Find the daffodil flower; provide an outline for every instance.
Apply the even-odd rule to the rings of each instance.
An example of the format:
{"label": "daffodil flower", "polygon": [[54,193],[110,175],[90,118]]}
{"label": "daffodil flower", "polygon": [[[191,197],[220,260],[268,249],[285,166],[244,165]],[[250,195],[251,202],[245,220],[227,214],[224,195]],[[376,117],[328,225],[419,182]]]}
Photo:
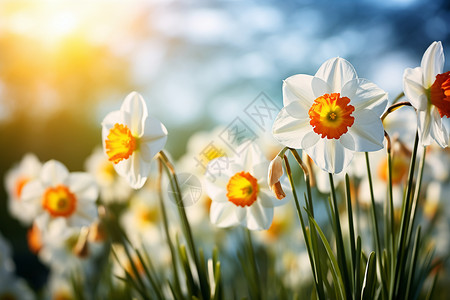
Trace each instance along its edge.
{"label": "daffodil flower", "polygon": [[210,218],[211,222],[219,227],[227,227],[239,225],[246,227],[251,230],[259,230],[268,229],[272,222],[274,211],[274,207],[287,202],[276,199],[270,189],[267,182],[267,170],[269,166],[269,162],[265,157],[261,150],[255,144],[244,144],[236,151],[241,154],[227,159],[219,158],[214,159],[209,163],[207,171],[206,192],[212,200],[210,211]]}
{"label": "daffodil flower", "polygon": [[152,159],[155,155],[163,149],[167,139],[167,130],[161,122],[154,118],[148,115],[147,107],[144,100],[140,94],[132,91],[125,99],[120,110],[109,113],[103,120],[102,125],[103,149],[108,156],[118,174],[126,179],[132,188],[137,189],[141,188],[145,183],[150,172],[150,167]]}
{"label": "daffodil flower", "polygon": [[283,84],[283,98],[284,106],[278,115],[273,126],[273,136],[282,144],[291,148],[302,149],[309,155],[320,168],[327,172],[334,173],[340,173],[351,161],[355,152],[366,152],[379,150],[383,148],[384,129],[380,117],[387,104],[387,94],[374,84],[365,79],[358,78],[355,70],[349,62],[341,58],[334,58],[327,61],[322,65],[314,76],[301,74],[292,76],[286,79]]}
{"label": "daffodil flower", "polygon": [[447,147],[449,142],[450,92],[450,71],[443,73],[443,69],[445,61],[443,50],[441,42],[433,42],[428,48],[423,55],[420,67],[406,69],[403,76],[403,88],[406,96],[417,111],[418,128],[420,140],[422,146],[429,146],[434,139],[442,148]]}
{"label": "daffodil flower", "polygon": [[98,219],[97,208],[95,202],[98,197],[98,188],[92,175],[82,172],[76,172],[70,173],[63,164],[52,159],[43,165],[39,178],[27,183],[22,192],[21,199],[25,204],[30,206],[38,212],[35,223],[39,228],[45,234],[53,222],[57,222],[61,226],[70,230],[78,229],[84,226],[88,226]]}

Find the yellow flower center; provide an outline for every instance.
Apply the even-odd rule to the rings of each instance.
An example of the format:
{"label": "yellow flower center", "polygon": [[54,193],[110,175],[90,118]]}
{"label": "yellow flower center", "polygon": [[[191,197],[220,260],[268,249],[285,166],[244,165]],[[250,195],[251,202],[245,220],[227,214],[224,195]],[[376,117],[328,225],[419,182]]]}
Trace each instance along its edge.
{"label": "yellow flower center", "polygon": [[139,220],[139,225],[143,227],[148,225],[155,224],[158,222],[159,218],[158,210],[154,208],[144,207],[140,207],[138,211],[136,212],[138,220]]}
{"label": "yellow flower center", "polygon": [[445,116],[450,118],[450,71],[445,73],[437,75],[435,81],[429,90],[430,96],[430,102],[437,107],[439,113],[442,119]]}
{"label": "yellow flower center", "polygon": [[128,159],[133,153],[136,149],[136,138],[132,134],[129,128],[125,125],[116,123],[113,128],[111,128],[107,137],[105,141],[106,145],[106,152],[109,157],[109,160],[116,164],[124,159]]}
{"label": "yellow flower center", "polygon": [[45,191],[42,202],[42,205],[45,210],[47,210],[52,217],[68,217],[72,215],[76,209],[77,201],[76,197],[67,187],[63,185],[58,186],[49,188]]}
{"label": "yellow flower center", "polygon": [[242,171],[242,172],[237,173],[231,177],[227,185],[227,196],[228,200],[236,205],[241,207],[250,206],[256,201],[258,193],[258,187],[257,180],[252,175],[247,172]]}
{"label": "yellow flower center", "polygon": [[315,100],[308,113],[310,118],[310,123],[313,128],[313,130],[323,138],[334,139],[340,138],[340,136],[348,131],[348,127],[352,126],[354,122],[354,117],[351,115],[355,108],[350,104],[350,99],[346,97],[340,97],[340,93],[334,93],[330,94],[325,94]]}

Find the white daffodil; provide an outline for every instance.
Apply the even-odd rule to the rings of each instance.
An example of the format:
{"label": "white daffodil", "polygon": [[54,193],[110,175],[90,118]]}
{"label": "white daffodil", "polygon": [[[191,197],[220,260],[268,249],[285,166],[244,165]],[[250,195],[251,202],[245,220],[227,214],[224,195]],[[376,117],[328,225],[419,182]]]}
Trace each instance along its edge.
{"label": "white daffodil", "polygon": [[379,150],[383,148],[384,129],[380,117],[387,104],[387,94],[374,84],[365,79],[358,78],[355,70],[349,62],[341,58],[334,58],[327,61],[322,65],[314,76],[301,74],[292,76],[286,79],[283,84],[283,98],[284,106],[278,115],[273,126],[274,137],[282,144],[291,148],[304,149],[319,167],[325,171],[332,173],[339,173],[351,162],[354,152],[366,152]]}
{"label": "white daffodil", "polygon": [[27,226],[31,224],[35,218],[37,213],[32,207],[23,204],[21,200],[21,196],[24,186],[29,182],[39,176],[42,164],[34,154],[29,153],[24,156],[18,165],[15,166],[8,171],[5,176],[5,185],[8,195],[8,205],[9,213],[20,221],[23,225]]}
{"label": "white daffodil", "polygon": [[119,175],[126,178],[132,188],[137,189],[141,188],[146,181],[150,170],[151,160],[157,153],[161,151],[165,144],[167,139],[167,130],[161,122],[154,118],[148,115],[147,107],[144,100],[140,94],[132,91],[125,99],[120,110],[109,113],[104,119],[102,123],[102,130],[103,148]]}
{"label": "white daffodil", "polygon": [[39,178],[27,183],[23,189],[21,199],[25,205],[29,205],[38,212],[35,222],[39,229],[45,232],[48,228],[50,223],[56,220],[61,224],[68,229],[88,226],[98,219],[97,208],[95,202],[98,196],[98,188],[92,175],[82,172],[76,172],[70,173],[63,164],[52,159],[43,165]]}
{"label": "white daffodil", "polygon": [[254,144],[243,144],[236,152],[242,154],[227,158],[216,158],[209,163],[207,172],[206,191],[208,195],[212,200],[210,211],[210,221],[220,227],[228,227],[238,225],[244,226],[251,230],[257,230],[268,229],[272,222],[275,206],[286,203],[275,198],[268,185],[267,180],[267,171],[269,163],[260,149]]}
{"label": "white daffodil", "polygon": [[450,92],[450,71],[443,74],[443,69],[445,61],[442,45],[440,41],[431,44],[423,55],[420,67],[406,69],[403,76],[403,88],[406,96],[417,111],[418,128],[420,140],[422,146],[429,146],[434,139],[442,148],[447,147],[449,142]]}

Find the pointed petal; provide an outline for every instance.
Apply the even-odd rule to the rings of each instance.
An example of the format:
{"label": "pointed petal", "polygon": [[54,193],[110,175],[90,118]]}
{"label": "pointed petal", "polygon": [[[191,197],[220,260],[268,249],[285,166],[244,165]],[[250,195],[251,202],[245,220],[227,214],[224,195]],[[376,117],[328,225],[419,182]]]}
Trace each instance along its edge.
{"label": "pointed petal", "polygon": [[428,103],[427,94],[426,96],[426,91],[423,85],[423,76],[421,67],[417,67],[413,69],[409,68],[405,69],[403,76],[403,88],[406,98],[410,101],[414,108],[421,110],[425,110]]}
{"label": "pointed petal", "polygon": [[308,133],[312,131],[312,127],[309,123],[309,118],[302,119],[298,119],[290,115],[287,111],[285,106],[280,112],[274,122],[273,129],[273,136],[282,144],[289,147],[296,148],[301,148],[302,138]]}
{"label": "pointed petal", "polygon": [[221,203],[215,202],[213,201],[211,205],[210,212],[210,218],[211,222],[219,227],[227,227],[234,226],[239,224],[235,211],[235,205],[229,202]]}
{"label": "pointed petal", "polygon": [[[364,109],[369,109],[373,112],[379,116],[381,116],[384,111],[386,107],[388,102],[387,97],[387,93],[383,90],[373,83],[365,79],[358,79],[360,78],[349,81],[343,88],[342,91],[341,96],[346,96],[351,100],[350,104],[354,106],[356,111]],[[353,90],[354,90],[354,94],[352,95]],[[354,89],[356,86],[356,91]]]}
{"label": "pointed petal", "polygon": [[142,155],[143,159],[149,161],[159,152],[163,149],[166,143],[168,133],[166,127],[158,120],[152,116],[148,116],[145,123],[145,127],[143,135],[140,140],[142,146]]}
{"label": "pointed petal", "polygon": [[325,171],[331,173],[340,173],[351,161],[353,157],[353,151],[347,149],[340,143],[334,139],[320,139],[315,145],[309,148],[305,149],[307,153],[320,168]]}
{"label": "pointed petal", "polygon": [[442,44],[439,40],[439,42],[434,41],[428,48],[425,52],[422,58],[421,65],[423,72],[423,82],[425,88],[429,88],[434,82],[437,74],[442,74],[445,60],[443,50]]}
{"label": "pointed petal", "polygon": [[24,205],[39,206],[41,205],[41,199],[45,189],[42,184],[38,179],[29,182],[23,187],[20,200]]}
{"label": "pointed petal", "polygon": [[125,122],[129,126],[131,131],[133,135],[138,136],[142,136],[146,119],[148,115],[147,107],[145,102],[143,98],[139,93],[135,92],[131,92],[125,99],[122,105],[120,111],[124,112]]}
{"label": "pointed petal", "polygon": [[55,160],[50,160],[44,164],[42,168],[40,177],[42,182],[44,186],[54,186],[58,184],[62,183],[68,178],[69,172],[65,166],[60,162]]}
{"label": "pointed petal", "polygon": [[431,112],[431,135],[436,142],[437,142],[440,147],[445,148],[448,146],[449,136],[447,131],[444,125],[443,124],[442,120],[438,111],[435,107],[432,107]]}
{"label": "pointed petal", "polygon": [[340,57],[336,57],[328,60],[324,63],[321,66],[315,75],[315,77],[319,77],[328,83],[333,92],[340,93],[344,85],[349,81],[358,77],[353,66],[346,60]]}
{"label": "pointed petal", "polygon": [[150,172],[151,163],[144,161],[140,156],[135,153],[129,158],[130,162],[129,166],[130,166],[129,172],[125,175],[128,182],[133,189],[140,189],[145,183]]}
{"label": "pointed petal", "polygon": [[259,230],[268,229],[272,223],[274,211],[273,207],[271,208],[266,208],[260,205],[255,204],[247,208],[247,216],[246,220],[247,224],[246,225],[249,230]]}
{"label": "pointed petal", "polygon": [[431,130],[431,114],[430,107],[428,107],[428,109],[424,111],[420,111],[420,109],[417,113],[418,117],[418,131],[421,145],[426,146],[431,145],[432,141]]}
{"label": "pointed petal", "polygon": [[328,93],[329,94],[334,92],[333,88],[327,82],[322,79],[318,77],[314,77],[312,81],[312,85],[314,96],[314,100]]}
{"label": "pointed petal", "polygon": [[289,77],[283,81],[283,103],[285,107],[293,102],[297,102],[303,107],[308,110],[311,106],[315,98],[313,94],[312,87],[312,82],[313,76],[303,74],[300,74]]}
{"label": "pointed petal", "polygon": [[355,151],[360,152],[368,152],[380,150],[384,147],[383,143],[384,137],[384,130],[383,125],[380,118],[375,113],[368,109],[364,109],[355,114],[355,118],[354,123],[349,129],[348,133],[352,135],[355,142]]}
{"label": "pointed petal", "polygon": [[87,201],[95,202],[97,200],[99,191],[96,183],[94,177],[90,174],[82,172],[74,172],[70,174],[66,183],[70,191],[76,194]]}

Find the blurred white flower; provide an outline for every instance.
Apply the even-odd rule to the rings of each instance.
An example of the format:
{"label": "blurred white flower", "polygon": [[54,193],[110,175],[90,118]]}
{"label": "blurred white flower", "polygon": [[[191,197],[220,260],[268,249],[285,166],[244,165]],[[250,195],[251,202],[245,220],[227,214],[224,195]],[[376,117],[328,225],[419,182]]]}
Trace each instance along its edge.
{"label": "blurred white flower", "polygon": [[423,55],[420,67],[405,69],[403,77],[403,88],[406,96],[417,111],[417,116],[418,128],[421,145],[426,146],[430,145],[434,139],[443,148],[448,146],[449,139],[450,113],[450,72],[443,73],[445,59],[442,44],[440,41],[431,44]]}
{"label": "blurred white flower", "polygon": [[132,190],[128,183],[123,177],[119,176],[115,170],[112,162],[108,160],[108,156],[100,148],[96,148],[92,154],[86,159],[85,166],[87,172],[93,175],[100,189],[100,198],[103,203],[122,203],[127,201],[132,192]]}
{"label": "blurred white flower", "polygon": [[167,139],[167,130],[161,122],[154,118],[148,115],[147,107],[144,100],[140,94],[132,91],[125,99],[120,110],[109,113],[104,119],[102,123],[102,135],[103,149],[108,156],[118,174],[126,179],[132,188],[137,189],[141,188],[145,183],[150,172],[150,167],[152,159],[155,155],[163,149]]}
{"label": "blurred white flower", "polygon": [[317,165],[326,172],[339,173],[351,162],[355,151],[360,152],[376,151],[383,148],[384,130],[380,117],[387,104],[387,94],[374,84],[364,79],[358,78],[355,70],[349,62],[341,58],[334,58],[327,61],[322,65],[314,76],[301,74],[292,76],[286,79],[283,84],[283,97],[284,107],[277,116],[273,126],[273,133],[276,139],[285,146],[298,149],[304,149]]}
{"label": "blurred white flower", "polygon": [[36,298],[32,291],[23,279],[17,277],[13,274],[5,276],[1,276],[0,285],[0,299],[11,299],[32,300]]}
{"label": "blurred white flower", "polygon": [[285,203],[285,201],[280,201],[274,197],[267,183],[267,171],[269,163],[260,149],[253,143],[250,144],[246,143],[239,147],[236,152],[241,154],[231,157],[229,161],[219,158],[213,160],[209,163],[207,172],[206,191],[208,195],[212,200],[210,215],[211,222],[219,227],[228,227],[237,225],[241,225],[251,230],[257,230],[268,229],[272,222],[274,210],[274,206],[280,205]]}
{"label": "blurred white flower", "polygon": [[90,225],[97,220],[97,208],[95,202],[98,196],[98,188],[92,175],[84,172],[76,172],[70,173],[63,164],[52,159],[43,165],[39,178],[29,182],[23,189],[21,198],[23,202],[37,212],[37,216],[35,222],[41,231],[46,231],[52,222],[57,221],[59,225],[69,230],[72,228],[79,228]]}
{"label": "blurred white flower", "polygon": [[28,153],[22,159],[19,164],[10,169],[5,175],[5,185],[8,196],[8,208],[11,215],[19,220],[22,224],[27,226],[31,224],[37,215],[37,211],[32,206],[24,205],[21,200],[21,196],[24,186],[29,182],[39,176],[42,164],[34,154]]}

